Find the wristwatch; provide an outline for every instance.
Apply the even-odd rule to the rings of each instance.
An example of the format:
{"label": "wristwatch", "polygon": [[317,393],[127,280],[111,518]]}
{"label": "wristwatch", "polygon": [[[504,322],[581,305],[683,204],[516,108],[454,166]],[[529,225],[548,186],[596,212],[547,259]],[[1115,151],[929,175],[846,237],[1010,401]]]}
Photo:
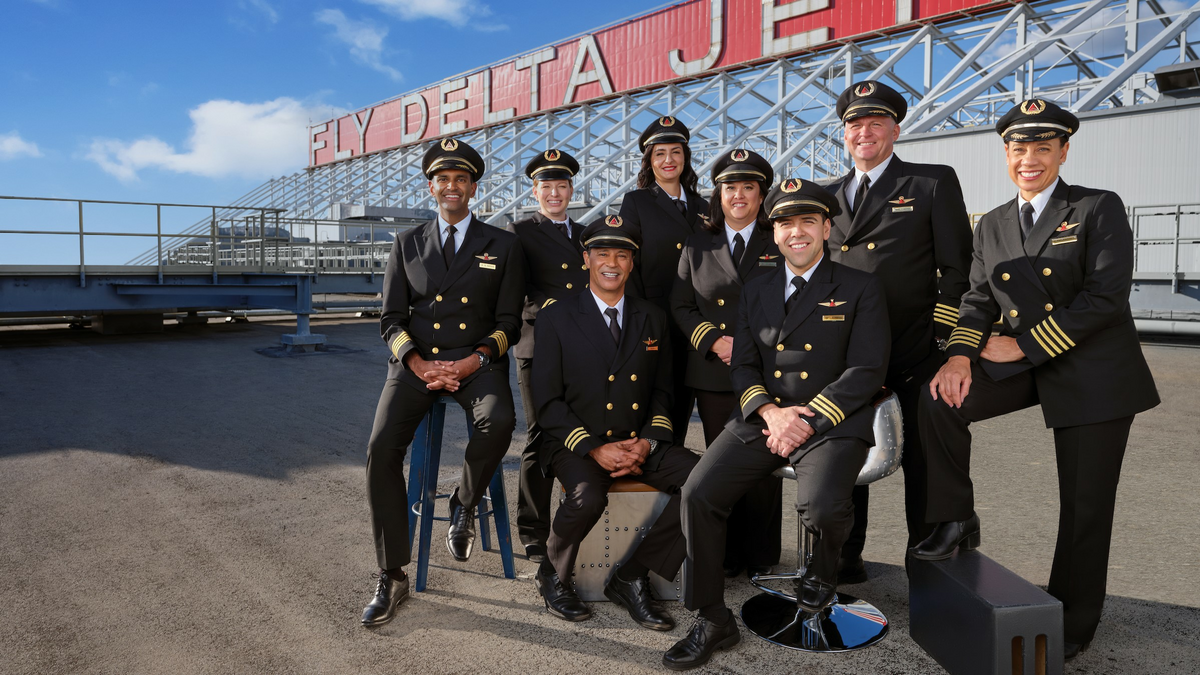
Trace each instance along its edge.
{"label": "wristwatch", "polygon": [[650,449],[650,454],[652,454],[656,451],[660,441],[653,439],[647,439]]}
{"label": "wristwatch", "polygon": [[477,350],[473,352],[479,359],[479,368],[481,369],[486,366],[491,362],[491,358],[487,355],[480,351]]}

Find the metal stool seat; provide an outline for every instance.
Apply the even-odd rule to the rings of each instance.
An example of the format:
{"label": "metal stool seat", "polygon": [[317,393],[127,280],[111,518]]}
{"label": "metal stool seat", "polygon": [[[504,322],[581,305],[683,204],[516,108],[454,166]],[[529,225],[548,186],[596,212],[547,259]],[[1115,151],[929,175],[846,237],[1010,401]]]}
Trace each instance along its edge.
{"label": "metal stool seat", "polygon": [[[433,521],[450,521],[449,517],[434,516],[435,499],[448,499],[450,494],[437,494],[438,475],[446,402],[454,399],[443,396],[436,401],[418,427],[413,440],[408,486],[410,551],[419,526],[420,534],[414,590],[421,593],[426,589]],[[504,576],[509,579],[515,578],[515,571],[509,520],[503,477],[503,463],[496,470],[484,498],[489,508],[477,507],[478,530],[481,546],[484,551],[492,550],[488,522],[494,520]],[[468,438],[474,433],[468,424]]]}
{"label": "metal stool seat", "polygon": [[[771,643],[806,652],[843,652],[864,648],[880,641],[886,636],[889,626],[886,616],[871,604],[839,591],[835,603],[815,614],[799,607],[795,596],[768,586],[767,582],[783,580],[795,581],[804,575],[813,545],[813,535],[799,522],[798,527],[798,567],[797,572],[754,576],[752,584],[763,591],[743,604],[741,614],[744,624],[752,633]],[[898,398],[884,388],[873,400],[875,445],[870,450],[855,484],[865,485],[890,475],[899,469],[903,446],[902,418]],[[795,468],[789,464],[774,473],[779,476],[796,480]]]}

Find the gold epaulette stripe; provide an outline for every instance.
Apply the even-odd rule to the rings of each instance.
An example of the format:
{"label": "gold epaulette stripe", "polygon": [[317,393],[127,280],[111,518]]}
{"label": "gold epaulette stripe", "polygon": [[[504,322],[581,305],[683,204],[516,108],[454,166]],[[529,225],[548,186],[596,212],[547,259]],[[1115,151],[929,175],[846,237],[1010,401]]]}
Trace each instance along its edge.
{"label": "gold epaulette stripe", "polygon": [[501,330],[497,330],[488,336],[496,341],[500,353],[497,356],[497,358],[504,355],[508,348],[508,342],[505,333]]}
{"label": "gold epaulette stripe", "polygon": [[758,395],[770,396],[764,386],[758,385],[754,385],[746,390],[742,395],[740,399],[740,406],[744,409],[748,402]]}
{"label": "gold epaulette stripe", "polygon": [[548,298],[543,304],[540,308],[544,308],[553,303],[557,301],[553,298]]}
{"label": "gold epaulette stripe", "polygon": [[690,341],[694,349],[699,350],[699,345],[704,336],[709,332],[716,329],[716,326],[709,322],[703,322],[694,329]]}
{"label": "gold epaulette stripe", "polygon": [[940,303],[935,303],[935,312],[940,311],[948,312],[956,316],[960,313],[958,308]]}
{"label": "gold epaulette stripe", "polygon": [[810,402],[810,405],[819,402],[822,406],[826,407],[834,414],[829,416],[834,421],[835,425],[840,423],[845,420],[845,415],[839,407],[835,405],[832,401],[823,395],[819,395]]}
{"label": "gold epaulette stripe", "polygon": [[960,332],[966,334],[978,336],[982,337],[983,334],[982,331],[977,330],[964,327],[958,327],[955,332],[958,333]]}
{"label": "gold epaulette stripe", "polygon": [[1052,358],[1062,353],[1048,336],[1044,337],[1040,332],[1041,326],[1040,324],[1031,328],[1031,333],[1037,342]]}
{"label": "gold epaulette stripe", "polygon": [[973,342],[960,338],[951,338],[947,343],[947,347],[952,346],[957,344],[961,344],[972,348],[976,348],[979,346],[978,342]]}
{"label": "gold epaulette stripe", "polygon": [[669,418],[659,415],[657,415],[652,418],[651,427],[661,427],[673,432],[673,427]]}
{"label": "gold epaulette stripe", "polygon": [[572,431],[568,436],[564,444],[569,450],[573,452],[575,447],[580,441],[590,436],[584,427],[579,427]]}
{"label": "gold epaulette stripe", "polygon": [[835,415],[829,410],[823,407],[817,399],[810,401],[808,405],[812,410],[819,412],[831,420],[835,425],[838,423]]}
{"label": "gold epaulette stripe", "polygon": [[391,349],[394,355],[399,358],[398,352],[401,347],[408,342],[412,340],[411,339],[406,332],[402,331],[392,342]]}
{"label": "gold epaulette stripe", "polygon": [[951,327],[957,327],[957,319],[949,319],[936,314],[934,316],[934,321]]}
{"label": "gold epaulette stripe", "polygon": [[983,335],[981,331],[962,327],[957,327],[951,332],[950,339],[947,344],[964,344],[971,347],[978,347]]}

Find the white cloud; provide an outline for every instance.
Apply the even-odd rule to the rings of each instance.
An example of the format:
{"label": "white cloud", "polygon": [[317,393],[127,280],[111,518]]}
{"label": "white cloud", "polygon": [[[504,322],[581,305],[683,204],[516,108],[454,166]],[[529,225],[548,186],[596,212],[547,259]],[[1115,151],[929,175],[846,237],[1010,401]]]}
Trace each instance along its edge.
{"label": "white cloud", "polygon": [[38,147],[35,143],[24,140],[16,131],[5,134],[0,134],[0,161],[14,159],[25,156],[28,157],[40,157],[42,154]]}
{"label": "white cloud", "polygon": [[215,100],[203,103],[189,112],[194,126],[184,153],[159,138],[149,137],[133,141],[99,138],[93,140],[85,157],[122,181],[136,181],[138,171],[151,168],[215,178],[229,176],[262,179],[295,171],[307,163],[307,129],[312,119],[328,119],[342,111],[333,111],[327,106],[308,107],[299,101],[285,97],[262,103]]}
{"label": "white cloud", "polygon": [[[485,4],[472,0],[360,0],[360,1],[377,7],[387,13],[406,21],[430,18],[445,21],[457,27],[464,27],[476,20],[484,19],[492,15],[491,9]],[[477,29],[489,31],[506,30],[507,26],[500,24],[486,24],[474,23]]]}
{"label": "white cloud", "polygon": [[403,77],[398,70],[383,63],[384,41],[389,29],[365,21],[358,21],[348,18],[340,10],[326,9],[316,13],[315,17],[317,21],[334,27],[336,38],[350,48],[350,53],[356,61],[390,77],[394,81],[400,81]]}

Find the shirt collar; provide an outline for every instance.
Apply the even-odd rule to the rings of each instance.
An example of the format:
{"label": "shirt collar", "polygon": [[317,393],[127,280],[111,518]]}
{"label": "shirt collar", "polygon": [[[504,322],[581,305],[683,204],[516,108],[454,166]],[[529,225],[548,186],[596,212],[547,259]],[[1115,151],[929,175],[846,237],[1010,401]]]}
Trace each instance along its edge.
{"label": "shirt collar", "polygon": [[785,263],[784,267],[786,275],[785,282],[785,297],[791,293],[792,285],[792,279],[798,276],[804,279],[806,283],[810,282],[812,277],[816,270],[824,261],[824,251],[820,259],[802,275],[796,275]]}
{"label": "shirt collar", "polygon": [[880,177],[895,156],[894,151],[881,163],[867,172],[863,172],[856,167],[855,170],[855,183],[856,187],[861,184],[862,177],[865,173],[870,179],[872,185],[878,182]]}
{"label": "shirt collar", "polygon": [[744,244],[748,245],[751,236],[757,223],[752,223],[746,227],[739,231],[735,230],[726,223],[724,226],[727,237],[727,243],[732,253],[732,247],[734,244],[734,237],[740,233],[742,237]]}
{"label": "shirt collar", "polygon": [[1032,204],[1034,210],[1033,219],[1035,223],[1039,219],[1055,189],[1060,181],[1060,177],[1056,177],[1055,181],[1044,190],[1035,195],[1033,199],[1027,202],[1018,194],[1018,210],[1026,203]]}
{"label": "shirt collar", "polygon": [[[624,306],[625,302],[624,293],[614,306],[617,310],[618,314],[618,323],[620,327],[623,327],[625,316]],[[603,318],[607,321],[607,316],[603,313],[611,307],[595,293],[589,290],[594,299]]]}
{"label": "shirt collar", "polygon": [[[456,234],[463,233],[473,219],[473,214],[469,209],[466,218],[465,218],[454,225],[456,229]],[[437,217],[439,231],[444,234],[447,228],[450,224],[442,218],[440,212],[438,212]]]}

